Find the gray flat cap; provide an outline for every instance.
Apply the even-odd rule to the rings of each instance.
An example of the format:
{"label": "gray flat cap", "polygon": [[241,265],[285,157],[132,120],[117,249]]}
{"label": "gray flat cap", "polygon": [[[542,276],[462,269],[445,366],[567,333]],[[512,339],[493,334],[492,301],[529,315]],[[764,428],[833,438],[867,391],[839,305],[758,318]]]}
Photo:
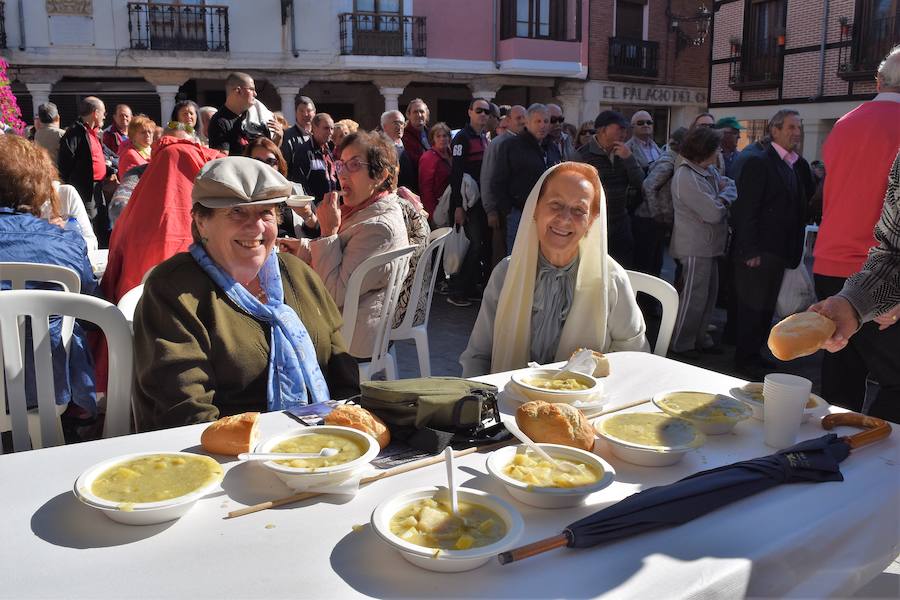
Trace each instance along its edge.
{"label": "gray flat cap", "polygon": [[287,197],[292,194],[292,185],[287,179],[267,164],[248,157],[227,157],[213,160],[204,165],[195,180],[192,195],[192,201],[209,208],[225,208],[239,205],[260,204],[274,204],[284,202]]}

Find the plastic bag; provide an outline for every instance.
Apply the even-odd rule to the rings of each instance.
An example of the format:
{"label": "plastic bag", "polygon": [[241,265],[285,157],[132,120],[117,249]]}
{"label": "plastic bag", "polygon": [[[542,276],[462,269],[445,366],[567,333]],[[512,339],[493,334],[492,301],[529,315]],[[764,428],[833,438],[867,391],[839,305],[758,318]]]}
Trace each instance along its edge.
{"label": "plastic bag", "polygon": [[469,240],[463,228],[459,225],[455,225],[447,237],[444,246],[443,263],[444,271],[448,276],[456,274],[462,267],[469,245]]}
{"label": "plastic bag", "polygon": [[817,301],[814,284],[805,266],[801,263],[797,268],[785,270],[776,305],[776,318],[780,320],[793,314],[804,311]]}

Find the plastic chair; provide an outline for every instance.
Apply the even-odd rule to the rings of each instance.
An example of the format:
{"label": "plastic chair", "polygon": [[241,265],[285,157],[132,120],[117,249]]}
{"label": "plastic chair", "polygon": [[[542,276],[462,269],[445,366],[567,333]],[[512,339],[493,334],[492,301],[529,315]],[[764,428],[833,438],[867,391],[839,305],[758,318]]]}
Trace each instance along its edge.
{"label": "plastic chair", "polygon": [[390,340],[390,331],[394,318],[397,302],[403,282],[407,274],[410,258],[416,247],[409,246],[375,255],[362,262],[352,273],[347,286],[342,316],[343,320],[342,335],[349,348],[351,346],[357,319],[360,289],[365,276],[372,270],[392,263],[388,284],[385,288],[381,314],[376,325],[374,345],[370,361],[359,364],[360,381],[370,380],[372,374],[385,369],[387,379],[397,379],[396,361],[388,351]]}
{"label": "plastic chair", "polygon": [[142,295],[145,284],[141,283],[124,294],[119,301],[117,306],[123,314],[127,320],[130,328],[133,330],[133,323],[136,307]]}
{"label": "plastic chair", "polygon": [[33,447],[59,445],[64,443],[56,405],[50,346],[49,319],[51,315],[69,316],[94,323],[102,329],[109,345],[109,380],[104,431],[104,438],[128,434],[131,430],[131,391],[133,368],[132,336],[125,317],[114,305],[95,297],[71,293],[41,290],[23,290],[0,292],[0,348],[2,348],[5,383],[0,377],[0,398],[6,397],[9,407],[14,451],[27,450],[33,445],[29,439],[25,390],[25,373],[22,347],[24,340],[20,334],[18,325],[19,317],[30,317],[32,331],[41,443]]}
{"label": "plastic chair", "polygon": [[[416,348],[421,378],[431,376],[430,361],[430,353],[427,328],[438,269],[434,267],[441,262],[445,239],[453,228],[445,227],[431,232],[428,243],[417,264],[405,315],[401,323],[390,331],[390,341],[412,339]],[[420,312],[419,306],[424,307],[424,312]]]}
{"label": "plastic chair", "polygon": [[[11,290],[25,290],[28,282],[37,283],[53,283],[59,285],[64,292],[81,293],[81,278],[74,270],[63,266],[38,263],[21,263],[7,262],[0,264],[0,282],[9,281]],[[41,441],[39,416],[36,410],[30,410],[27,417],[32,438],[39,447]],[[71,317],[63,317],[61,327],[62,344],[68,349],[72,334],[75,320]],[[11,430],[11,421],[5,408],[0,414],[0,432],[6,432]],[[24,319],[19,324],[20,335],[24,340]],[[59,416],[65,411],[66,406],[58,406],[57,411]],[[2,350],[0,350],[0,362],[2,362]]]}
{"label": "plastic chair", "polygon": [[674,287],[667,282],[657,277],[644,273],[628,270],[627,272],[632,287],[635,293],[642,292],[651,296],[658,300],[662,306],[662,314],[658,336],[654,350],[654,354],[665,356],[672,336],[679,304],[679,296]]}

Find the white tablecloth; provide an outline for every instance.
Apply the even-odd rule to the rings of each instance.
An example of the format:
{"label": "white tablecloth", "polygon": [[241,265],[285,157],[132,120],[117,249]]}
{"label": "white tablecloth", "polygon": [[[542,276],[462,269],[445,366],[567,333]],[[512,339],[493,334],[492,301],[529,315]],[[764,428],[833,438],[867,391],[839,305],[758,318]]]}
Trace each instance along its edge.
{"label": "white tablecloth", "polygon": [[[741,501],[685,525],[586,550],[562,549],[504,567],[495,561],[466,574],[439,574],[417,569],[383,544],[368,526],[354,532],[353,525],[366,524],[375,505],[400,490],[444,481],[442,464],[371,484],[351,500],[334,497],[225,520],[227,511],[291,493],[261,465],[227,462],[223,492],[203,499],[181,521],[143,527],[119,525],[76,501],[70,490],[79,472],[102,459],[134,451],[198,450],[201,425],[0,457],[0,598],[58,597],[91,599],[142,597],[215,598],[471,597],[482,598],[614,597],[619,598],[782,596],[820,597],[849,595],[885,569],[898,552],[900,533],[900,435],[857,451],[841,464],[845,482],[785,485]],[[570,523],[645,487],[668,483],[700,470],[772,452],[762,444],[762,424],[748,419],[731,434],[714,437],[675,467],[641,468],[615,459],[601,442],[597,450],[617,469],[617,482],[591,497],[587,506],[560,510],[535,509],[515,502],[487,475],[482,454],[460,459],[463,484],[503,496],[519,508],[527,523],[522,545],[557,533]],[[632,399],[677,386],[725,392],[740,380],[647,354],[611,354],[612,375],[606,381],[611,398]],[[260,425],[265,436],[296,426],[295,422],[279,413],[264,415]],[[817,423],[802,426],[801,440],[823,434]],[[493,375],[485,379],[502,385],[509,375]],[[653,410],[647,404],[628,410]]]}

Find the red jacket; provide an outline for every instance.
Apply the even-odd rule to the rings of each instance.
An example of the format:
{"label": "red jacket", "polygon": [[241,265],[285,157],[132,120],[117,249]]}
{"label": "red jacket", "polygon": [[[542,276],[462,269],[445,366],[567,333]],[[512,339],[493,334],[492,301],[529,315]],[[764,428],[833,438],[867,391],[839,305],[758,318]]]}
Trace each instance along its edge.
{"label": "red jacket", "polygon": [[449,183],[451,167],[449,157],[445,159],[433,149],[429,149],[422,156],[419,162],[419,189],[422,205],[431,217],[436,207],[439,198],[443,193]]}
{"label": "red jacket", "polygon": [[118,178],[120,182],[124,179],[125,174],[133,167],[145,164],[148,162],[133,145],[130,140],[126,140],[119,145],[118,158],[119,158],[118,169]]}
{"label": "red jacket", "polygon": [[891,166],[900,148],[900,94],[881,94],[874,100],[861,105],[838,120],[823,146],[823,157],[826,171],[822,220],[814,251],[814,274],[845,278],[860,270],[864,263],[869,249],[876,244],[874,227],[881,214]]}
{"label": "red jacket", "polygon": [[415,130],[412,126],[408,125],[404,130],[401,140],[405,151],[407,155],[411,160],[414,168],[418,169],[420,159],[428,149],[423,144],[420,137],[419,131]]}
{"label": "red jacket", "polygon": [[136,186],[129,202],[117,220],[111,235],[108,262],[101,284],[105,297],[116,304],[126,292],[141,283],[144,274],[152,267],[180,252],[186,251],[192,242],[190,209],[192,205],[191,194],[195,178],[204,164],[212,159],[224,157],[222,153],[202,146],[197,142],[164,136],[154,147],[152,160]]}

